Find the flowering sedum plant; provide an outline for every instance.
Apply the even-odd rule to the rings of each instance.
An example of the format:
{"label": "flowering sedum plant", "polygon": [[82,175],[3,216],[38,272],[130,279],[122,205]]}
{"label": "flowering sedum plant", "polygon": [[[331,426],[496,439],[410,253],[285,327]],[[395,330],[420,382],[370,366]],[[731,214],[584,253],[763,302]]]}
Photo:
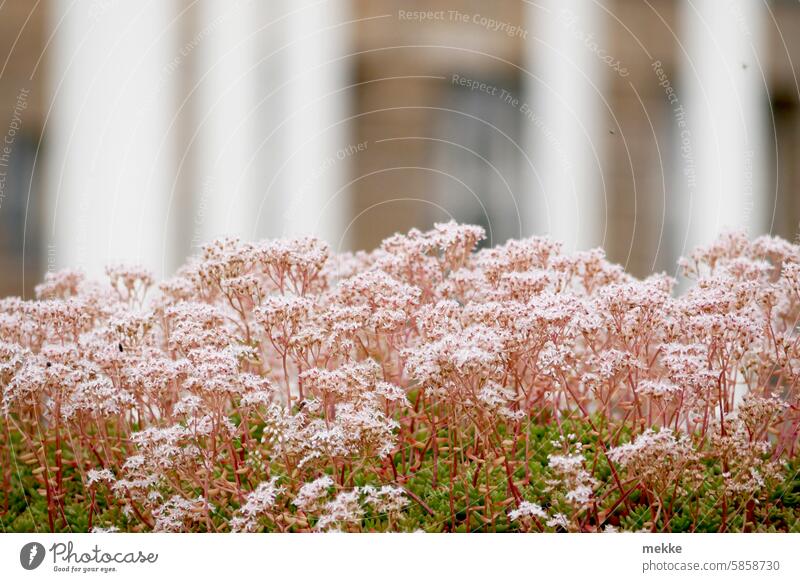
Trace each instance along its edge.
{"label": "flowering sedum plant", "polygon": [[209,244],[173,278],[156,286],[149,272],[135,267],[109,267],[107,281],[90,281],[74,270],[48,274],[32,300],[0,299],[1,478],[0,519],[4,531],[557,531],[800,531],[798,436],[800,425],[800,247],[777,239],[729,234],[681,262],[694,287],[677,297],[673,279],[661,274],[639,281],[605,260],[602,250],[565,254],[557,242],[537,237],[476,250],[484,235],[481,228],[450,223],[391,237],[372,253],[334,255],[323,242],[309,238],[248,243],[227,239]]}

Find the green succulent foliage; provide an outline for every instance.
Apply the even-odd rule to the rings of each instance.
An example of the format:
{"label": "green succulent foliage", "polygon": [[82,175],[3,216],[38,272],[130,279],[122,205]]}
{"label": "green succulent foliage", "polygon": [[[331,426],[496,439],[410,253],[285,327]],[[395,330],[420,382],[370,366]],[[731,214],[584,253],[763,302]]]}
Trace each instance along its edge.
{"label": "green succulent foliage", "polygon": [[[723,473],[719,460],[703,459],[700,486],[675,491],[675,495],[662,500],[671,507],[668,520],[656,513],[651,497],[628,475],[622,488],[629,494],[622,500],[610,466],[599,440],[609,438],[601,425],[566,418],[560,428],[554,423],[531,424],[528,435],[529,464],[516,464],[512,477],[518,488],[519,499],[539,504],[549,516],[559,513],[577,515],[584,531],[602,531],[608,526],[628,531],[717,532],[723,529]],[[509,520],[508,512],[516,508],[517,502],[509,492],[509,478],[502,463],[492,465],[471,463],[451,485],[447,463],[453,454],[441,455],[435,471],[432,451],[427,450],[418,468],[404,485],[413,496],[404,510],[393,517],[366,511],[362,525],[364,531],[485,532],[511,532],[527,530],[522,522]],[[800,459],[786,463],[783,479],[751,500],[727,499],[728,508],[724,531],[800,532]],[[46,497],[32,465],[14,461],[12,456],[10,488],[0,493],[0,532],[50,531]],[[594,505],[576,509],[565,497],[565,493],[555,481],[547,456],[561,451],[557,444],[562,432],[574,435],[573,443],[580,443],[587,467],[597,481]],[[66,493],[63,520],[56,523],[56,532],[87,532],[90,502],[77,469],[65,467]],[[94,527],[117,527],[121,531],[132,531],[135,527],[116,504],[109,504],[110,493],[102,487],[97,490],[92,521]],[[354,486],[378,485],[371,473],[363,472],[350,476]],[[216,524],[224,524],[234,508],[216,508],[214,516]],[[525,438],[518,438],[516,460],[525,459]],[[559,526],[544,526],[545,531],[561,531]],[[618,442],[625,442],[629,435],[617,435]],[[265,523],[264,532],[272,529]]]}

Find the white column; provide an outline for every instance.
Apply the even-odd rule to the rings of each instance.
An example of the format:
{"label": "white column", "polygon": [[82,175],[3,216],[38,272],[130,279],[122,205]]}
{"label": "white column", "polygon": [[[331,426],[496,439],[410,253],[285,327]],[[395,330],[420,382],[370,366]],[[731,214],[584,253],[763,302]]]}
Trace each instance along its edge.
{"label": "white column", "polygon": [[53,35],[45,56],[49,64],[51,103],[45,127],[47,188],[50,205],[46,223],[51,255],[58,266],[79,267],[96,276],[109,261],[140,262],[160,275],[174,266],[173,229],[167,219],[174,165],[174,142],[169,127],[174,107],[173,79],[163,74],[165,66],[177,49],[173,0],[153,0],[138,2],[73,2],[69,0],[55,0],[50,4]]}
{"label": "white column", "polygon": [[347,36],[354,33],[353,25],[341,24],[351,18],[348,0],[330,0],[321,3],[316,0],[294,0],[289,4],[291,12],[287,22],[288,39],[286,49],[288,83],[285,89],[285,115],[283,133],[286,139],[286,151],[280,154],[284,162],[279,183],[286,199],[282,217],[281,232],[286,235],[312,234],[321,237],[336,247],[345,243],[342,238],[350,210],[349,191],[336,192],[344,185],[348,161],[352,156],[353,140],[347,131],[353,124],[345,119],[349,114],[348,100],[354,95],[354,90],[346,88],[352,81],[348,71],[354,60],[348,58]]}
{"label": "white column", "polygon": [[352,25],[341,25],[349,17],[349,0],[279,0],[261,3],[250,0],[202,0],[197,36],[195,132],[191,146],[195,152],[195,208],[193,245],[224,235],[237,235],[246,239],[312,234],[323,238],[333,245],[339,245],[349,210],[348,192],[336,193],[345,181],[347,160],[336,155],[348,147],[347,101],[354,94],[345,87],[349,83],[346,36],[353,33]]}
{"label": "white column", "polygon": [[258,159],[252,158],[258,148],[259,118],[255,110],[260,86],[258,62],[260,56],[257,43],[261,24],[257,16],[258,4],[248,0],[200,0],[195,33],[187,47],[197,46],[194,74],[195,106],[193,113],[196,128],[191,133],[191,147],[195,154],[193,172],[194,212],[192,246],[223,236],[251,237],[255,222],[253,210],[257,203],[257,181]]}
{"label": "white column", "polygon": [[765,181],[764,146],[765,117],[768,113],[762,67],[767,59],[762,51],[766,8],[763,2],[750,0],[728,0],[717,2],[683,0],[682,5],[682,39],[686,52],[681,71],[682,88],[685,93],[686,127],[679,133],[678,175],[676,183],[686,191],[685,199],[667,202],[684,205],[684,218],[674,238],[679,242],[681,255],[690,252],[696,245],[711,242],[722,229],[745,228],[752,234],[762,231],[766,226],[764,214]]}
{"label": "white column", "polygon": [[537,233],[545,233],[564,243],[568,249],[582,249],[601,244],[605,214],[604,195],[600,154],[602,123],[605,67],[596,50],[606,48],[603,29],[604,14],[596,2],[581,0],[543,0],[535,3],[525,3],[530,33],[525,42],[526,51],[525,100],[532,106],[523,119],[526,146],[535,167],[528,190],[533,199],[528,201],[529,223]]}

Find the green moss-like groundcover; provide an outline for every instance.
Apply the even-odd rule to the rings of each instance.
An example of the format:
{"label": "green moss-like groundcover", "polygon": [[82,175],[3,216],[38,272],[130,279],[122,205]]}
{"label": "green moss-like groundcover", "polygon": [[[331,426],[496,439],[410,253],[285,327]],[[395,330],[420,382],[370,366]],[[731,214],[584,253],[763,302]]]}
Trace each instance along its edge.
{"label": "green moss-like groundcover", "polygon": [[[634,478],[628,478],[621,489],[615,481],[606,457],[597,449],[598,435],[585,421],[572,420],[563,422],[560,430],[555,424],[530,425],[529,449],[532,453],[527,471],[518,463],[512,477],[520,497],[509,495],[508,476],[501,463],[475,464],[452,483],[448,480],[448,467],[439,465],[435,484],[432,452],[428,450],[419,467],[403,485],[409,496],[409,505],[393,516],[365,514],[359,531],[492,532],[540,531],[566,531],[559,525],[509,519],[508,513],[522,500],[538,504],[549,515],[577,515],[582,531],[735,532],[800,532],[800,462],[797,458],[785,464],[781,480],[767,484],[758,494],[742,497],[726,496],[721,458],[700,459],[700,479],[691,486],[677,486],[663,502],[662,512]],[[4,532],[50,532],[45,491],[35,472],[37,465],[26,463],[14,456],[15,443],[5,443],[4,487],[0,494],[0,529]],[[592,502],[577,507],[567,499],[548,468],[548,455],[555,452],[561,431],[572,433],[582,445],[585,458],[594,460],[593,475],[598,482]],[[56,520],[54,530],[62,532],[87,532],[90,528],[88,494],[75,468],[66,459],[64,473],[66,488],[62,519]],[[96,495],[93,526],[117,528],[121,531],[144,531],[139,521],[127,518],[120,503],[107,503],[112,496]],[[215,508],[215,525],[223,531],[226,520],[239,506],[232,497],[230,507]],[[372,475],[353,474],[347,480],[353,486],[370,485]],[[304,520],[297,526],[283,526],[282,531],[308,531],[315,523]],[[275,531],[266,520],[261,531]],[[290,477],[276,474],[279,482]]]}

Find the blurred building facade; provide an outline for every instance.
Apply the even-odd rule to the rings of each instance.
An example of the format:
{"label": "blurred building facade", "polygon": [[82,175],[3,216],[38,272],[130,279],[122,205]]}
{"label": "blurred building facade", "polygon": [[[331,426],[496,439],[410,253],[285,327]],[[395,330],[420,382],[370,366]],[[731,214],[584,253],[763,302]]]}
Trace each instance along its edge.
{"label": "blurred building facade", "polygon": [[388,235],[450,218],[484,225],[493,244],[536,233],[552,234],[574,249],[603,245],[611,258],[639,276],[659,269],[673,272],[676,256],[730,226],[796,238],[800,216],[800,107],[796,62],[800,62],[800,6],[789,1],[704,3],[685,0],[526,1],[254,0],[176,0],[134,3],[118,0],[28,2],[9,0],[0,7],[0,126],[11,150],[0,161],[0,294],[29,294],[44,271],[70,265],[96,273],[108,262],[138,261],[165,277],[204,242],[223,234],[251,238],[314,233],[341,249],[372,248]]}

